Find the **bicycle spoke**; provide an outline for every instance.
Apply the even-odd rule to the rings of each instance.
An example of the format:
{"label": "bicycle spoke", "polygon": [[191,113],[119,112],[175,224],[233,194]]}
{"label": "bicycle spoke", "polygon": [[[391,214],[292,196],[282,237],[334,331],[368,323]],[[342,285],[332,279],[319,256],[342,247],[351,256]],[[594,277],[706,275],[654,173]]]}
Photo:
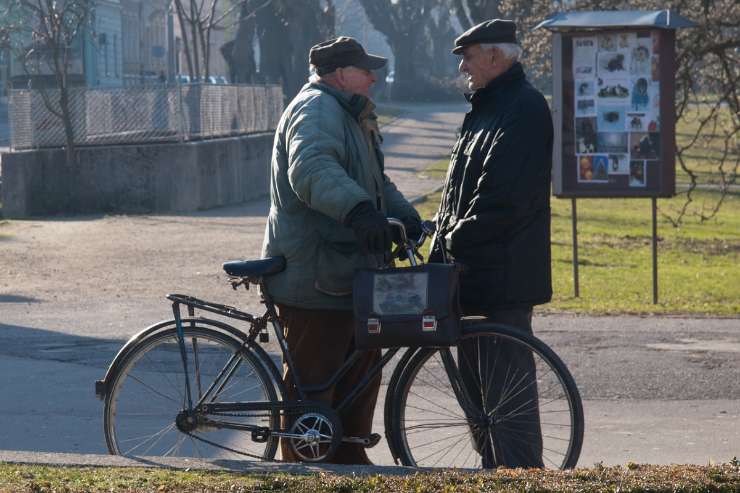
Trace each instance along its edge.
{"label": "bicycle spoke", "polygon": [[[562,364],[553,361],[546,351],[542,352],[537,340],[528,340],[526,334],[518,335],[509,328],[491,328],[491,332],[464,337],[457,348],[456,358],[447,358],[443,350],[417,353],[409,363],[413,369],[401,374],[403,394],[401,422],[402,460],[406,463],[428,466],[457,467],[530,464],[537,465],[544,461],[547,466],[558,468],[572,463],[575,418],[573,406],[572,378],[570,384],[562,378]],[[444,367],[450,382],[440,379],[440,367]],[[481,418],[492,417],[491,426],[484,419],[478,421],[479,412]],[[461,411],[466,417],[451,417]]]}
{"label": "bicycle spoke", "polygon": [[[216,421],[200,423],[202,417],[194,417],[194,429],[185,433],[176,428],[175,419],[184,409],[185,391],[183,365],[174,327],[144,340],[122,364],[112,384],[110,397],[106,401],[106,437],[112,452],[128,455],[159,455],[213,458],[228,456],[233,453],[258,458],[271,458],[276,451],[278,439],[273,437],[264,442],[253,441],[248,432],[224,425],[242,426],[260,422],[268,426],[276,417],[274,413],[264,416],[257,416],[247,412],[216,413],[212,416]],[[185,327],[190,377],[194,396],[201,400],[230,398],[227,402],[277,402],[277,397],[267,373],[260,372],[260,361],[232,337],[209,329],[193,328]],[[141,429],[157,430],[150,435],[142,434]],[[198,436],[205,433],[209,439]],[[223,415],[230,416],[224,421]],[[198,441],[208,444],[202,446]]]}
{"label": "bicycle spoke", "polygon": [[167,426],[156,433],[149,438],[138,445],[128,450],[124,455],[129,455],[137,449],[147,443],[148,441],[153,440],[153,443],[147,449],[145,453],[149,451],[153,445],[154,445],[168,432],[175,428],[175,423],[172,423]]}
{"label": "bicycle spoke", "polygon": [[[414,391],[413,395],[439,409],[448,413],[450,412],[450,410],[426,398],[415,392]],[[464,417],[460,415],[448,414],[442,414],[449,417],[465,419]]]}

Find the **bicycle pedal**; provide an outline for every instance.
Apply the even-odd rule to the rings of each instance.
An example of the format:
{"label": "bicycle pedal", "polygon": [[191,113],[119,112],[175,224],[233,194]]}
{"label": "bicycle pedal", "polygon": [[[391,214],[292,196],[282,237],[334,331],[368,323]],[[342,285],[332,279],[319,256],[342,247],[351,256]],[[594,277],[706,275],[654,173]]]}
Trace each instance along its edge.
{"label": "bicycle pedal", "polygon": [[271,432],[269,428],[263,427],[252,431],[251,436],[253,441],[257,443],[265,443],[270,438]]}
{"label": "bicycle pedal", "polygon": [[269,334],[265,332],[263,332],[259,334],[259,342],[261,343],[265,343],[269,342]]}
{"label": "bicycle pedal", "polygon": [[376,433],[372,433],[368,438],[368,443],[366,443],[365,448],[372,448],[376,446],[380,441],[382,437],[381,436],[380,434]]}
{"label": "bicycle pedal", "polygon": [[367,437],[358,437],[346,436],[342,438],[342,442],[347,443],[351,443],[363,445],[366,448],[371,448],[377,445],[381,439],[381,434],[373,433]]}

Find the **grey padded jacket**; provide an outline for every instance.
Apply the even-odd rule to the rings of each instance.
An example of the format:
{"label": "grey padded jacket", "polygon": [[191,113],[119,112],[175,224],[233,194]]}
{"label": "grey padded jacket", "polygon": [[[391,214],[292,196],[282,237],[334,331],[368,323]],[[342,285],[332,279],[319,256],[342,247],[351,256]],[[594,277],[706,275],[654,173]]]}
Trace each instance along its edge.
{"label": "grey padded jacket", "polygon": [[283,255],[286,259],[286,270],[267,279],[267,291],[277,303],[303,308],[349,310],[352,306],[351,288],[355,269],[378,266],[377,258],[362,254],[352,229],[343,225],[347,214],[362,201],[369,201],[386,215],[401,218],[419,215],[383,172],[383,155],[379,148],[379,136],[373,133],[369,144],[360,122],[362,118],[374,118],[372,101],[362,96],[349,94],[320,83],[312,83],[304,86],[283,113],[276,130],[273,147],[270,184],[271,206],[266,227],[262,256]]}

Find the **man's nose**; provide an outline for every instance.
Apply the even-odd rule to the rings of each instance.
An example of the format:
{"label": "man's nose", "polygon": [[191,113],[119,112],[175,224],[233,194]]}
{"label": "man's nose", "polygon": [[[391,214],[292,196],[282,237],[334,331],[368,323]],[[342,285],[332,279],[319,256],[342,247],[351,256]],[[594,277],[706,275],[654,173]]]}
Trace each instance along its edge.
{"label": "man's nose", "polygon": [[371,71],[370,72],[370,83],[373,84],[377,82],[377,77],[375,73]]}

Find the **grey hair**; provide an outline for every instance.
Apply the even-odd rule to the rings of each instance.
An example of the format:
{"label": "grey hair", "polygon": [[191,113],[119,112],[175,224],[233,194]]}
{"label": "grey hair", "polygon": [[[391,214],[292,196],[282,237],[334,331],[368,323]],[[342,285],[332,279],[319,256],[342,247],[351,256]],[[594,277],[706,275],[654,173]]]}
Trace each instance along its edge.
{"label": "grey hair", "polygon": [[308,80],[311,83],[316,83],[320,81],[321,77],[318,75],[316,65],[315,67],[312,63],[309,67],[309,72],[310,74]]}
{"label": "grey hair", "polygon": [[510,43],[481,43],[481,47],[484,49],[491,49],[496,48],[502,53],[505,58],[514,62],[518,60],[522,53],[522,48],[518,44]]}

